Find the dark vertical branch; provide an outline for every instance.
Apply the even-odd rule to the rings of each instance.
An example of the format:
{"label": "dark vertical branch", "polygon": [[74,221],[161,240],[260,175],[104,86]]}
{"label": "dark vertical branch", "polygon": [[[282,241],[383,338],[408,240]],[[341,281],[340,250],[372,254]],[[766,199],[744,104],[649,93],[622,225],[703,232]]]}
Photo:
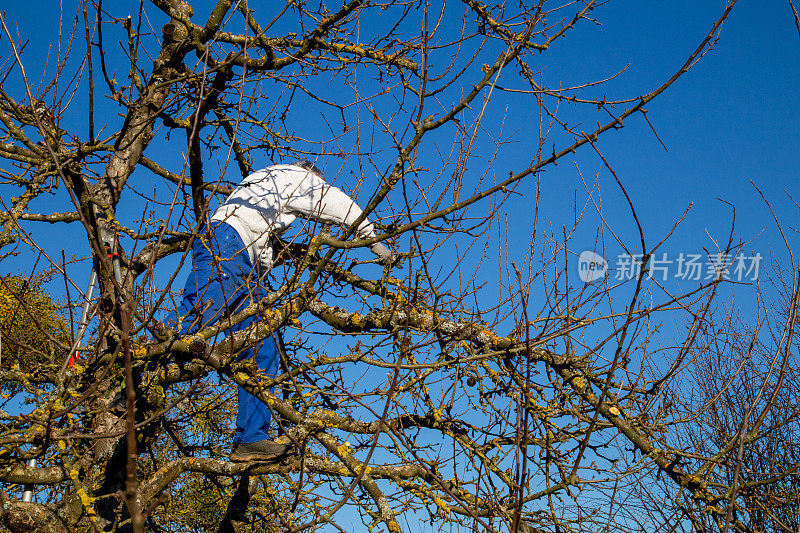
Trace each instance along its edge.
{"label": "dark vertical branch", "polygon": [[90,32],[90,26],[88,20],[87,5],[89,0],[83,0],[83,17],[85,26],[86,54],[88,73],[88,116],[89,138],[89,144],[95,144],[94,119],[94,93],[93,72],[92,49],[92,44]]}
{"label": "dark vertical branch", "polygon": [[241,522],[244,518],[251,498],[250,487],[250,476],[246,474],[241,476],[239,483],[235,492],[228,503],[225,515],[219,525],[217,533],[235,533],[236,529],[234,522]]}
{"label": "dark vertical branch", "polygon": [[188,160],[189,164],[191,195],[194,214],[198,227],[202,227],[205,223],[205,198],[203,188],[203,171],[202,156],[199,144],[199,134],[200,128],[196,121],[194,126],[191,131],[187,129]]}
{"label": "dark vertical branch", "polygon": [[219,121],[229,140],[241,175],[244,177],[252,173],[253,169],[251,162],[247,159],[246,155],[239,142],[236,130],[229,120],[218,107],[214,111]]}
{"label": "dark vertical branch", "polygon": [[141,533],[143,529],[143,518],[139,505],[139,497],[137,473],[137,445],[135,415],[136,393],[133,377],[133,372],[129,337],[131,326],[129,312],[135,305],[135,301],[124,302],[120,307],[122,325],[121,336],[124,359],[125,385],[126,395],[126,428],[127,452],[125,490],[126,504],[131,517],[133,533]]}
{"label": "dark vertical branch", "polygon": [[512,262],[520,288],[520,295],[525,332],[525,351],[521,352],[526,363],[525,375],[523,381],[521,396],[521,410],[518,414],[517,420],[521,427],[521,434],[518,426],[517,431],[517,449],[521,455],[521,465],[518,459],[515,483],[515,503],[511,533],[515,533],[519,531],[524,499],[524,491],[527,484],[527,453],[529,414],[530,406],[534,404],[530,396],[531,372],[532,366],[530,336],[530,325],[527,309],[528,302],[527,287],[523,285],[522,276],[516,264]]}
{"label": "dark vertical branch", "polygon": [[200,100],[193,118],[192,129],[187,132],[188,155],[193,208],[198,227],[202,227],[205,222],[206,201],[203,188],[204,182],[203,175],[202,154],[200,148],[200,132],[207,113],[212,109],[217,110],[220,93],[224,91],[232,74],[232,70],[223,64],[217,72],[210,86],[208,94],[204,98],[202,92],[205,87],[205,74],[201,89]]}
{"label": "dark vertical branch", "polygon": [[793,12],[795,24],[798,31],[799,37],[800,35],[800,15],[799,15],[797,10],[794,5],[792,0],[789,0],[789,4]]}

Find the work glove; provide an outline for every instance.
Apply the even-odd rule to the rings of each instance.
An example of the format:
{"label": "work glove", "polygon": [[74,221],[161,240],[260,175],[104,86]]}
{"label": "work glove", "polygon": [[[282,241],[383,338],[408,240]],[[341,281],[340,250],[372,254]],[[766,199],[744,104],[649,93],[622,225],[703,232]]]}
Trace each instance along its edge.
{"label": "work glove", "polygon": [[370,250],[377,256],[380,263],[384,265],[391,265],[394,261],[394,257],[390,249],[381,243],[375,243],[370,246]]}

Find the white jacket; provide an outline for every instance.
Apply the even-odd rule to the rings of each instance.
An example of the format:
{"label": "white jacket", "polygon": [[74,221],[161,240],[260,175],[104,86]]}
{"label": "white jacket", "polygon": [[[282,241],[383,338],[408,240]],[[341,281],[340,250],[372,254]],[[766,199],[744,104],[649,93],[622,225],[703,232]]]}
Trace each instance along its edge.
{"label": "white jacket", "polygon": [[[337,188],[330,185],[314,173],[295,165],[276,165],[256,172],[246,177],[211,217],[211,221],[222,221],[233,227],[243,240],[253,266],[258,260],[266,271],[273,266],[274,254],[272,238],[286,231],[298,216],[326,223],[351,225],[362,212],[350,197]],[[356,233],[361,239],[375,236],[373,225],[365,219],[359,226]]]}

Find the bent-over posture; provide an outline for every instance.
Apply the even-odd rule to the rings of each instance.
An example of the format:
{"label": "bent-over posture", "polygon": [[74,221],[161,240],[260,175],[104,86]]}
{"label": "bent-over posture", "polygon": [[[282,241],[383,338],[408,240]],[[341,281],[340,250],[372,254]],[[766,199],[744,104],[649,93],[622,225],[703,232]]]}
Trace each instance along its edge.
{"label": "bent-over posture", "polygon": [[[193,270],[186,282],[182,302],[177,311],[181,334],[188,334],[213,324],[224,316],[233,315],[264,296],[258,279],[272,268],[274,259],[273,239],[285,231],[298,216],[321,222],[351,225],[362,212],[349,196],[324,181],[318,169],[309,162],[303,161],[293,165],[277,165],[256,172],[245,178],[211,217],[207,235],[195,240],[192,250]],[[230,459],[234,461],[248,461],[273,458],[288,451],[288,446],[271,440],[268,431],[271,419],[270,408],[239,386],[236,430]],[[255,361],[262,375],[276,377],[280,352],[272,335],[260,342],[255,349]],[[373,225],[365,219],[356,230],[360,239],[375,236]],[[369,248],[383,261],[391,260],[391,253],[384,245],[376,243]],[[259,318],[253,316],[230,328],[232,332],[244,330]],[[247,349],[238,356],[237,361],[253,357],[253,349]]]}

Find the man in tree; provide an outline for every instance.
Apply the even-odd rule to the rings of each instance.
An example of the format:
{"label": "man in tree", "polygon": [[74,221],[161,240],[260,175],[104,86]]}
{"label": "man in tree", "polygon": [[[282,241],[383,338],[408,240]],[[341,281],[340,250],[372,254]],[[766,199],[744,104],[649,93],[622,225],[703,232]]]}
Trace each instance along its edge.
{"label": "man in tree", "polygon": [[[234,315],[265,295],[260,279],[272,268],[274,260],[273,239],[287,230],[298,216],[325,223],[334,223],[346,226],[353,224],[363,212],[348,195],[324,181],[318,168],[307,160],[290,165],[277,165],[256,172],[245,178],[211,217],[208,234],[195,240],[192,250],[193,270],[186,282],[181,303],[175,318],[182,334],[188,334],[210,325],[224,317]],[[271,419],[270,408],[239,386],[236,431],[230,459],[235,462],[271,459],[287,453],[288,445],[272,441],[268,432]],[[275,377],[280,355],[273,335],[258,344],[254,360],[264,376]],[[359,238],[369,238],[375,235],[372,223],[365,218],[355,231]],[[391,261],[391,251],[381,243],[375,243],[369,248],[383,262]],[[233,326],[231,332],[243,330],[259,319],[253,315]],[[237,362],[253,357],[253,349],[249,348],[238,355]]]}

